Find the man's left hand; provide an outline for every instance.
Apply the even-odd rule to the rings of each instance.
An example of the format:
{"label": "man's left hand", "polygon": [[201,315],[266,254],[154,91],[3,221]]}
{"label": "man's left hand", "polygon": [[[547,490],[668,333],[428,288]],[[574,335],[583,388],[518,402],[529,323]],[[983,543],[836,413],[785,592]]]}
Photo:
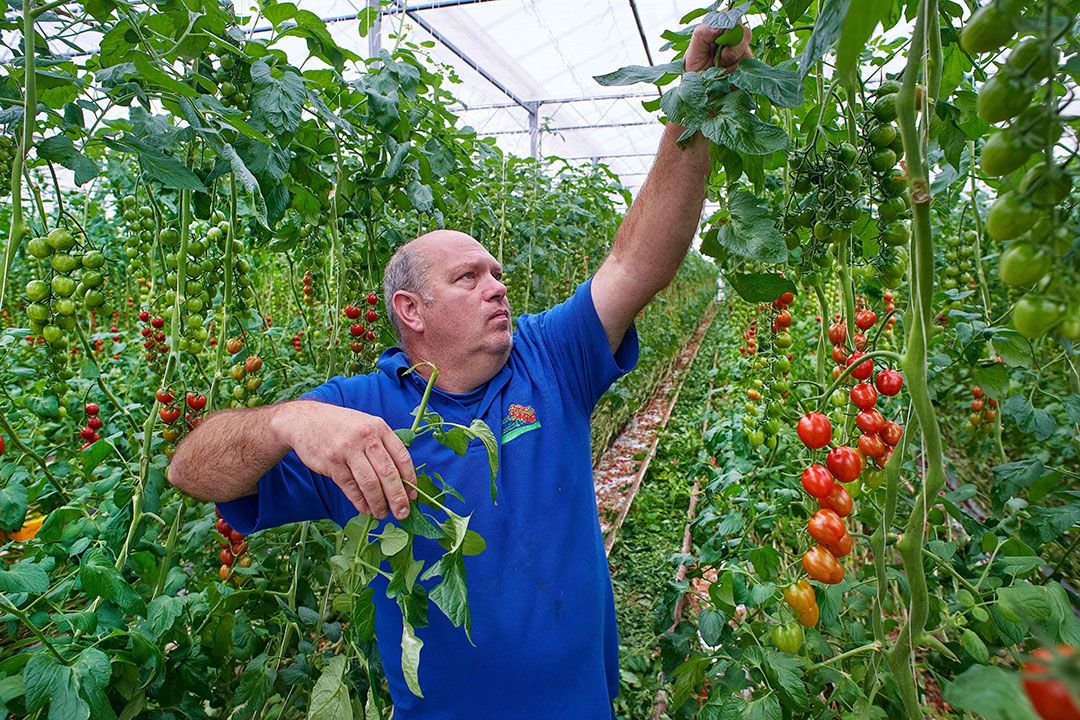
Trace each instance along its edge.
{"label": "man's left hand", "polygon": [[[717,48],[716,40],[727,31],[709,27],[702,24],[695,28],[687,51],[684,58],[684,67],[687,72],[703,71],[717,64],[728,72],[734,71],[742,59],[753,57],[750,48],[751,32],[749,28],[740,24],[743,30],[743,39],[738,45]],[[716,61],[719,53],[719,62]]]}

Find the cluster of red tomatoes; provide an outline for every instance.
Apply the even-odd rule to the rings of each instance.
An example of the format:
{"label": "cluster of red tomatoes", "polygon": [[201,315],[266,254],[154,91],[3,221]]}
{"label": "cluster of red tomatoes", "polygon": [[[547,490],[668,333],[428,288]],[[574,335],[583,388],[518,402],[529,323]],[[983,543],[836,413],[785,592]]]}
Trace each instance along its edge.
{"label": "cluster of red tomatoes", "polygon": [[[186,391],[183,404],[177,403],[175,394],[171,389],[161,388],[155,392],[155,398],[162,406],[159,410],[159,418],[165,426],[162,430],[162,437],[167,443],[164,452],[167,457],[171,457],[175,449],[175,445],[185,431],[189,431],[199,424],[208,399],[204,395]],[[176,424],[182,413],[184,417],[184,422],[181,427]],[[185,405],[187,410],[182,409]]]}
{"label": "cluster of red tomatoes", "polygon": [[[310,305],[314,303],[314,293],[312,283],[312,277],[310,271],[306,271],[303,277],[303,299],[306,304]],[[269,328],[269,318],[267,318],[267,324]]]}
{"label": "cluster of red tomatoes", "polygon": [[148,311],[144,310],[138,313],[138,319],[143,325],[139,333],[145,338],[143,345],[146,352],[145,357],[147,361],[161,363],[169,352],[169,347],[164,330],[165,320],[159,316],[152,316]]}
{"label": "cluster of red tomatoes", "polygon": [[90,402],[86,404],[84,409],[87,417],[86,426],[81,429],[79,434],[84,443],[80,448],[80,450],[84,449],[98,440],[100,436],[98,432],[103,426],[103,422],[99,416],[99,406],[95,403]]}
{"label": "cluster of red tomatoes", "polygon": [[[823,583],[836,584],[843,580],[845,572],[838,559],[850,553],[852,544],[844,519],[851,514],[853,506],[852,496],[844,486],[835,482],[836,478],[847,484],[857,479],[863,468],[861,457],[855,449],[845,445],[839,445],[827,451],[826,466],[814,464],[804,469],[801,480],[804,490],[818,501],[819,508],[809,520],[807,528],[810,535],[818,544],[811,547],[802,558],[802,565],[811,578]],[[824,449],[833,439],[833,425],[823,413],[812,412],[802,416],[797,425],[797,433],[801,441],[812,450]]]}
{"label": "cluster of red tomatoes", "polygon": [[[375,293],[368,293],[363,303],[350,304],[344,308],[344,314],[350,323],[348,329],[350,337],[350,350],[356,354],[365,352],[365,341],[369,343],[376,341],[377,335],[373,326],[379,319],[379,314],[374,309],[380,300]],[[365,303],[369,309],[364,310]]]}
{"label": "cluster of red tomatoes", "polygon": [[225,542],[217,541],[221,548],[219,556],[221,564],[219,571],[219,577],[224,583],[232,574],[232,569],[234,565],[246,568],[251,566],[252,561],[248,553],[248,546],[245,535],[231,528],[218,511],[215,507],[215,513],[217,517],[216,528]]}
{"label": "cluster of red tomatoes", "polygon": [[997,399],[987,397],[980,386],[976,385],[971,388],[973,398],[970,404],[970,412],[968,419],[970,426],[982,432],[989,432],[997,418]]}

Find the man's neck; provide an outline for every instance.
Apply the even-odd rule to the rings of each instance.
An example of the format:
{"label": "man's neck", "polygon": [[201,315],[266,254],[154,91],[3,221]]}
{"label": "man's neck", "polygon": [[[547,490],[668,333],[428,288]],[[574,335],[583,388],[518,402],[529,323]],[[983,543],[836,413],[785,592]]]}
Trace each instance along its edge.
{"label": "man's neck", "polygon": [[405,350],[409,365],[417,365],[415,372],[427,381],[432,373],[432,364],[438,369],[438,376],[434,386],[446,393],[465,394],[475,390],[491,380],[505,364],[508,358],[495,358],[485,355],[474,357],[471,361],[453,360],[425,356],[422,352]]}

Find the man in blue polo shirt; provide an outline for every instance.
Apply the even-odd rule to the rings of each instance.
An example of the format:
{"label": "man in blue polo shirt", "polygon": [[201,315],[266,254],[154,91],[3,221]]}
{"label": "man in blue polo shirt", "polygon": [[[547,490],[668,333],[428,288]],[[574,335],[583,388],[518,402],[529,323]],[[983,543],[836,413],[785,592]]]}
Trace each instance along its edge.
{"label": "man in blue polo shirt", "polygon": [[[169,482],[194,497],[215,502],[230,525],[244,534],[287,523],[328,518],[342,525],[359,512],[387,521],[408,515],[416,463],[439,471],[464,497],[448,504],[488,541],[483,553],[465,558],[473,643],[440,612],[429,613],[429,625],[415,631],[424,644],[419,676],[423,700],[410,693],[401,671],[402,618],[394,601],[385,597],[385,579],[376,579],[376,631],[397,719],[404,720],[609,720],[619,681],[613,593],[597,516],[590,461],[590,414],[603,392],[637,362],[637,338],[632,319],[674,276],[697,228],[710,161],[707,141],[698,133],[684,149],[675,145],[682,128],[669,123],[649,177],[627,215],[602,266],[568,301],[537,315],[520,317],[513,333],[500,264],[473,237],[454,231],[435,231],[402,246],[386,268],[384,287],[388,310],[398,332],[399,346],[385,352],[371,375],[332,379],[297,400],[263,408],[214,412],[180,444],[169,468]],[[466,425],[480,417],[499,440],[498,505],[491,503],[486,449],[475,442],[462,459],[425,435],[406,449],[392,429],[410,426],[430,373],[424,365],[405,375],[406,368],[427,360],[440,371],[428,406],[448,420]],[[685,58],[687,70],[703,70],[716,62],[716,31],[698,27]],[[718,61],[729,68],[748,55],[748,30],[741,46],[724,49]],[[435,543],[416,542],[416,557],[430,562],[442,553]]]}

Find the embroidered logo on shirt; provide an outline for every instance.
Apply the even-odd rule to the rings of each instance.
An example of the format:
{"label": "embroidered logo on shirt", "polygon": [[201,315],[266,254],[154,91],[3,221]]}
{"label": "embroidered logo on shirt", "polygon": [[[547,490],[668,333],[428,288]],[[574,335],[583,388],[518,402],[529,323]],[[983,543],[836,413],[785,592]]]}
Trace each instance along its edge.
{"label": "embroidered logo on shirt", "polygon": [[535,411],[531,406],[516,404],[511,404],[506,415],[502,421],[502,431],[501,444],[505,444],[530,431],[542,427],[537,419]]}

